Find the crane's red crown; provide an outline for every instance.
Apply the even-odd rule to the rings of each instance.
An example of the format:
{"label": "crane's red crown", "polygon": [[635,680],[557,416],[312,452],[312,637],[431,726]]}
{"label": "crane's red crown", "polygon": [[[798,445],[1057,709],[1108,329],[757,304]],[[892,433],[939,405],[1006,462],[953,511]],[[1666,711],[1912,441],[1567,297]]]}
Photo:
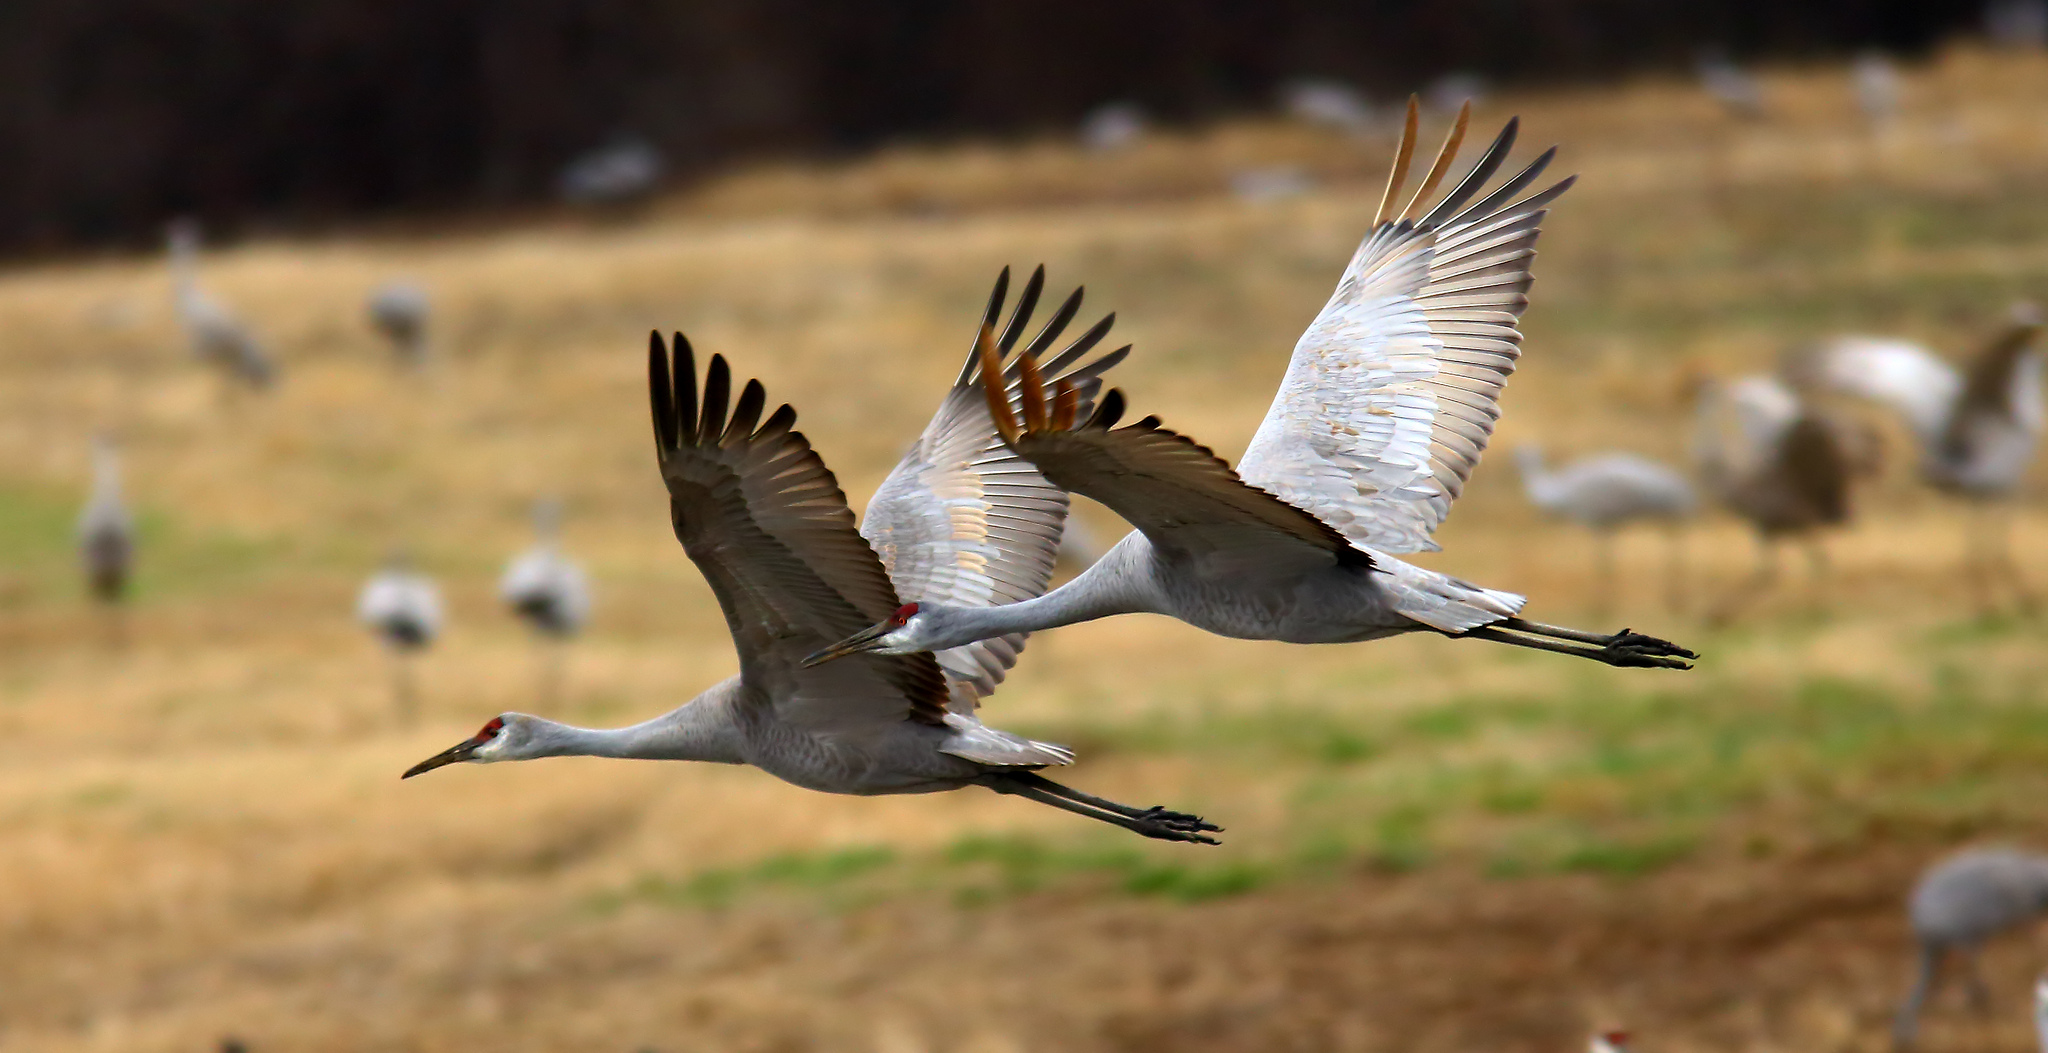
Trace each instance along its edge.
{"label": "crane's red crown", "polygon": [[919,612],[919,605],[915,603],[909,603],[899,607],[889,620],[890,625],[899,628],[907,624],[908,620]]}
{"label": "crane's red crown", "polygon": [[489,741],[501,731],[505,723],[502,717],[494,717],[486,723],[474,737],[474,741],[480,743]]}

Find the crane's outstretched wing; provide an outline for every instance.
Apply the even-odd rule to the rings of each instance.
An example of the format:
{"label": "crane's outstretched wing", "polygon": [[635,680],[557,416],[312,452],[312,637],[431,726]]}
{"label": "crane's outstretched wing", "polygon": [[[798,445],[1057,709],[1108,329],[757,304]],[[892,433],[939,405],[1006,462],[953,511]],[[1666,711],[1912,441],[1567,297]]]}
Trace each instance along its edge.
{"label": "crane's outstretched wing", "polygon": [[1920,345],[1905,341],[1851,335],[1827,339],[1802,354],[1789,371],[1800,380],[1836,392],[1880,403],[1899,413],[1921,441],[1931,443],[1943,435],[1964,381],[1952,365]]}
{"label": "crane's outstretched wing", "polygon": [[889,616],[901,604],[880,561],[859,534],[838,482],[794,425],[797,415],[786,403],[762,421],[766,391],[751,379],[734,402],[730,400],[731,375],[722,356],[712,356],[700,394],[692,349],[680,333],[675,336],[673,369],[658,332],[650,340],[649,374],[658,460],[669,494],[672,523],[677,537],[708,580],[723,609],[747,680],[776,697],[777,717],[797,726],[843,732],[910,719],[943,726],[947,693],[943,674],[930,656],[857,656],[858,670],[802,669],[803,656]]}
{"label": "crane's outstretched wing", "polygon": [[1355,542],[1396,553],[1438,549],[1430,536],[1447,514],[1491,438],[1499,394],[1519,355],[1518,319],[1526,305],[1535,243],[1547,206],[1573,183],[1570,177],[1518,201],[1554,157],[1554,148],[1476,202],[1514,144],[1518,123],[1512,119],[1466,177],[1426,214],[1420,211],[1447,172],[1463,136],[1470,106],[1461,115],[1418,192],[1396,213],[1415,143],[1417,113],[1412,99],[1406,131],[1375,225],[1354,255],[1330,300],[1298,342],[1274,402],[1239,465],[1243,478],[1320,518]]}
{"label": "crane's outstretched wing", "polygon": [[[1208,449],[1162,427],[1152,416],[1121,428],[1114,427],[1125,406],[1121,391],[1110,390],[1086,421],[1080,418],[1078,400],[1069,385],[1056,384],[1049,398],[1032,355],[1019,356],[1021,426],[1009,402],[984,385],[991,416],[1005,441],[1056,486],[1101,502],[1136,527],[1168,558],[1192,560],[1223,573],[1231,569],[1285,571],[1340,562],[1370,567],[1371,557],[1314,516],[1244,481]],[[1000,368],[993,340],[985,327],[981,341],[985,377]]]}
{"label": "crane's outstretched wing", "polygon": [[[969,608],[999,605],[1040,596],[1050,581],[1068,511],[1068,495],[1001,442],[983,394],[977,343],[928,426],[880,487],[864,514],[860,531],[880,557],[899,594],[906,600]],[[1015,633],[939,652],[935,656],[949,677],[956,712],[971,713],[978,698],[993,692],[1024,647],[1025,635]],[[1046,371],[1071,387],[1080,406],[1092,407],[1102,374],[1126,357],[1128,346],[1082,362],[1110,331],[1113,313],[1091,327],[1047,364]],[[1043,266],[1033,272],[996,344],[999,359],[1017,346],[1045,284]],[[1083,290],[1075,290],[1025,348],[1035,356],[1049,350],[1079,310]],[[989,299],[982,326],[991,330],[1000,320],[1011,274],[1004,268]],[[1003,373],[1016,400],[1020,371],[1014,361]]]}

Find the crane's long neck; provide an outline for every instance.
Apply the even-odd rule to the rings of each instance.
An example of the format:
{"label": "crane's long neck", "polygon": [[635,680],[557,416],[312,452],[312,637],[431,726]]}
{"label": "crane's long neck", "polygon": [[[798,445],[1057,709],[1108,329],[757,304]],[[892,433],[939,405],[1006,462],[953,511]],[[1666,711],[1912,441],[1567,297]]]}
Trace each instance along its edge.
{"label": "crane's long neck", "polygon": [[1516,451],[1516,460],[1526,493],[1531,501],[1540,507],[1549,508],[1553,502],[1555,477],[1547,467],[1541,452],[1533,447],[1524,446]]}
{"label": "crane's long neck", "polygon": [[635,759],[681,760],[736,764],[745,763],[741,749],[741,735],[735,705],[739,680],[733,677],[673,711],[637,725],[610,729],[587,728],[539,720],[540,729],[529,751],[523,751],[519,759],[553,756],[590,756]]}
{"label": "crane's long neck", "polygon": [[118,456],[109,444],[102,442],[94,448],[94,481],[92,493],[92,502],[100,504],[119,504],[121,500],[121,476]]}
{"label": "crane's long neck", "polygon": [[978,608],[946,608],[942,632],[950,642],[934,650],[1009,634],[1033,632],[1124,613],[1167,613],[1167,607],[1150,574],[1150,549],[1141,536],[1134,531],[1078,576],[1057,589],[1036,598],[999,606]]}

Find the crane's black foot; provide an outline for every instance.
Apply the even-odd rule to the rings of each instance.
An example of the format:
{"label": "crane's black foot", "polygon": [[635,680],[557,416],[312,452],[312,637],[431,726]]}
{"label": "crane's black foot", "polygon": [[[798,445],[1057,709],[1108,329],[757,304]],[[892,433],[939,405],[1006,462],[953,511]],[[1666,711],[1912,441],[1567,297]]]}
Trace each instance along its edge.
{"label": "crane's black foot", "polygon": [[[1221,844],[1218,840],[1207,835],[1204,831],[1220,832],[1220,828],[1195,817],[1171,812],[1161,812],[1159,816],[1151,816],[1148,811],[1147,817],[1128,820],[1127,828],[1149,838],[1177,842],[1216,845]],[[1169,821],[1165,816],[1175,816],[1175,820]]]}
{"label": "crane's black foot", "polygon": [[1198,816],[1167,810],[1163,806],[1155,805],[1132,817],[1137,821],[1156,823],[1172,829],[1195,833],[1208,832],[1221,832],[1221,827],[1206,821]]}
{"label": "crane's black foot", "polygon": [[1691,661],[1699,657],[1697,653],[1662,639],[1634,632],[1625,628],[1608,639],[1600,648],[1600,660],[1617,667],[1691,669]]}

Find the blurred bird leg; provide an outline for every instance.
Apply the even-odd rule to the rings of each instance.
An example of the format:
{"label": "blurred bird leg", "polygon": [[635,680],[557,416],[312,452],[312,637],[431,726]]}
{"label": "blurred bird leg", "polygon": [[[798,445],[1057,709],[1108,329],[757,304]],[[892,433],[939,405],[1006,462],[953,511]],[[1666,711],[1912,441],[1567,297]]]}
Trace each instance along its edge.
{"label": "blurred bird leg", "polygon": [[1595,594],[1593,607],[1597,617],[1604,620],[1612,610],[1617,590],[1617,539],[1615,530],[1608,527],[1600,527],[1592,531],[1595,548]]}
{"label": "blurred bird leg", "polygon": [[1517,617],[1457,634],[1449,634],[1455,639],[1480,639],[1586,658],[1616,667],[1647,667],[1690,669],[1689,659],[1698,659],[1698,654],[1667,641],[1625,629],[1615,634],[1599,634],[1528,621]]}
{"label": "blurred bird leg", "polygon": [[1809,535],[1806,539],[1807,554],[1810,572],[1811,601],[1813,613],[1824,615],[1832,609],[1832,566],[1823,540],[1819,536]]}
{"label": "blurred bird leg", "polygon": [[982,776],[982,784],[998,793],[1018,796],[1123,828],[1154,839],[1214,845],[1220,843],[1205,833],[1221,831],[1218,827],[1195,816],[1166,810],[1161,807],[1138,809],[1080,792],[1028,771],[997,771]]}
{"label": "blurred bird leg", "polygon": [[402,727],[410,728],[416,723],[418,712],[415,672],[410,649],[395,647],[387,647],[391,663],[394,710]]}
{"label": "blurred bird leg", "polygon": [[1772,539],[1760,533],[1756,537],[1756,549],[1757,563],[1750,577],[1718,603],[1709,615],[1709,621],[1718,624],[1727,624],[1751,602],[1776,586],[1779,572],[1777,543]]}
{"label": "blurred bird leg", "polygon": [[1924,942],[1921,946],[1916,976],[1913,986],[1895,1018],[1893,1026],[1893,1046],[1895,1050],[1906,1050],[1912,1046],[1917,1036],[1918,1017],[1926,1000],[1938,983],[1945,955],[1942,946]]}
{"label": "blurred bird leg", "polygon": [[1666,580],[1667,593],[1666,603],[1669,612],[1680,615],[1685,610],[1686,588],[1686,532],[1684,524],[1678,520],[1667,524],[1668,545]]}
{"label": "blurred bird leg", "polygon": [[1979,958],[1979,945],[1967,944],[1960,951],[1969,1007],[1978,1015],[1988,1015],[1991,1008],[1990,992],[1981,972]]}

